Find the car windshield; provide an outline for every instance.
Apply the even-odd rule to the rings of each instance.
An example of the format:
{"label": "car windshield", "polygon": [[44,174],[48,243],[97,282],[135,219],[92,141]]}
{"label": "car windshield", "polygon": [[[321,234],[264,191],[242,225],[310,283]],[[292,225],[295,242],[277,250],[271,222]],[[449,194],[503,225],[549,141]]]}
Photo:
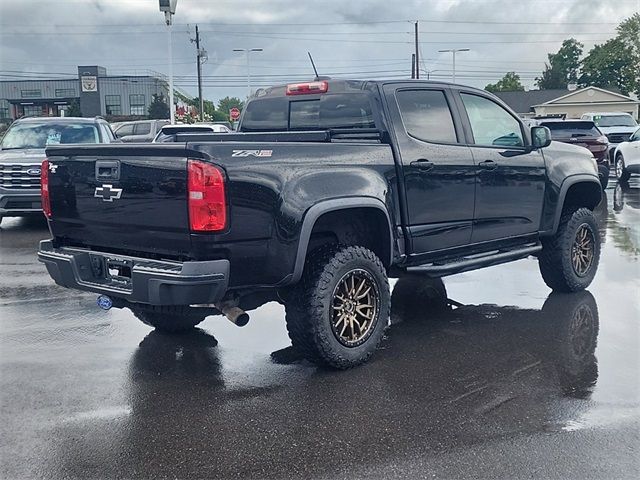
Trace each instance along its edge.
{"label": "car windshield", "polygon": [[637,125],[635,121],[632,116],[628,115],[610,115],[602,116],[598,115],[594,117],[594,121],[597,126],[604,127],[612,127],[617,126],[634,127]]}
{"label": "car windshield", "polygon": [[597,137],[602,135],[602,134],[592,121],[579,121],[577,122],[544,122],[540,125],[547,127],[551,132],[552,138],[562,138],[573,137],[590,136]]}
{"label": "car windshield", "polygon": [[63,144],[92,143],[99,143],[99,137],[97,128],[91,124],[58,123],[52,122],[28,122],[30,123],[15,124],[8,131],[2,141],[1,145],[2,149],[13,149],[44,148],[49,145]]}

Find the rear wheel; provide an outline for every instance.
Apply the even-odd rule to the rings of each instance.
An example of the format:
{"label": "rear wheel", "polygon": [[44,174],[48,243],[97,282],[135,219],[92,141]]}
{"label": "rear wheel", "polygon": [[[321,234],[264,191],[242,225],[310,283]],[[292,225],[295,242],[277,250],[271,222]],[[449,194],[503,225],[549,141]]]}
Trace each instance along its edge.
{"label": "rear wheel", "polygon": [[349,368],[365,362],[373,353],[381,341],[389,320],[390,300],[388,281],[384,266],[375,254],[366,248],[357,246],[331,246],[318,249],[309,255],[301,281],[286,303],[286,314],[287,328],[294,348],[309,360],[315,363],[341,369]]}
{"label": "rear wheel", "polygon": [[623,155],[619,152],[616,157],[616,161],[615,165],[616,171],[616,176],[620,182],[625,182],[629,180],[630,174],[626,167]]}
{"label": "rear wheel", "polygon": [[568,292],[573,292],[585,289],[592,281],[597,270],[600,254],[600,237],[598,233],[598,224],[592,212],[586,208],[569,208],[563,212],[557,232],[554,236],[543,241],[543,249],[539,256],[539,265],[542,276],[546,284],[555,291]]}
{"label": "rear wheel", "polygon": [[194,312],[192,308],[187,306],[164,306],[146,305],[142,306],[136,305],[131,305],[130,308],[134,315],[144,323],[155,328],[156,330],[167,333],[178,333],[192,330],[207,317],[203,314]]}

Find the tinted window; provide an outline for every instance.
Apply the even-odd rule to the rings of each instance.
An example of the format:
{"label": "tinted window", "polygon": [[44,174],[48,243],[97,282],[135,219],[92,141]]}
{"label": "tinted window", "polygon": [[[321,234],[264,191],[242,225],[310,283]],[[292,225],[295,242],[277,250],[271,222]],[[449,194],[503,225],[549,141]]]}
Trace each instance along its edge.
{"label": "tinted window", "polygon": [[134,134],[137,135],[148,135],[151,131],[151,123],[147,122],[144,122],[146,123],[135,124],[134,130]]}
{"label": "tinted window", "polygon": [[461,93],[461,97],[470,121],[475,143],[476,145],[497,146],[524,146],[520,124],[513,116],[502,107],[487,98],[475,95]]}
{"label": "tinted window", "polygon": [[311,130],[337,128],[375,128],[370,100],[367,94],[351,93],[349,94],[328,94],[309,100],[299,99],[291,100],[287,98],[267,98],[254,100],[249,103],[244,114],[241,126],[241,131],[275,131],[298,130]]}
{"label": "tinted window", "polygon": [[541,125],[550,129],[552,138],[561,138],[587,136],[601,136],[602,134],[592,121],[573,121],[571,122],[542,122]]}
{"label": "tinted window", "polygon": [[451,113],[443,91],[429,90],[404,90],[397,92],[397,99],[404,125],[409,135],[424,141],[452,143],[458,142]]}
{"label": "tinted window", "polygon": [[99,137],[97,127],[91,124],[54,123],[55,122],[31,123],[17,124],[13,125],[6,134],[2,141],[2,149],[9,149],[36,148],[44,148],[48,145],[79,143],[99,143]]}
{"label": "tinted window", "polygon": [[124,124],[118,128],[115,132],[119,137],[127,136],[133,134],[134,124]]}

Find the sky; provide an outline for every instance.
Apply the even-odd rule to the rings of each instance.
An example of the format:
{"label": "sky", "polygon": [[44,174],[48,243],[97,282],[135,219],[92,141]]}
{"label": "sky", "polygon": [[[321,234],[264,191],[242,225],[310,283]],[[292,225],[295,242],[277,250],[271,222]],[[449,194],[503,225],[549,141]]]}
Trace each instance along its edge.
{"label": "sky", "polygon": [[[208,57],[203,66],[204,97],[215,101],[227,95],[244,98],[247,93],[247,66],[245,54],[234,49],[262,48],[249,56],[252,88],[312,79],[314,75],[306,53],[311,51],[320,75],[356,78],[409,78],[411,70],[411,55],[414,51],[414,22],[418,20],[421,77],[449,81],[452,73],[452,55],[438,50],[467,48],[471,50],[458,53],[456,60],[456,82],[481,87],[499,80],[507,71],[516,71],[526,87],[533,88],[549,54],[556,51],[564,39],[574,37],[585,45],[585,53],[593,46],[615,36],[615,27],[623,20],[640,10],[640,0],[264,0],[178,0],[172,33],[175,86],[191,95],[197,95],[195,31],[195,24],[199,25],[202,45]],[[150,71],[168,74],[168,33],[157,0],[0,0],[0,78],[64,78],[77,75],[77,65],[102,65],[112,74],[145,74]]]}

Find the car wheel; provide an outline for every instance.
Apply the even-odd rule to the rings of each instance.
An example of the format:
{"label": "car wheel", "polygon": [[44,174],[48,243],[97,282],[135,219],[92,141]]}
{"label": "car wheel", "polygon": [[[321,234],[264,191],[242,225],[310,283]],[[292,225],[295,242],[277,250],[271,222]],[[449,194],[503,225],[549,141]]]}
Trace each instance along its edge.
{"label": "car wheel", "polygon": [[598,224],[592,212],[586,208],[570,208],[563,212],[557,232],[554,236],[543,241],[543,248],[539,256],[539,267],[545,283],[554,291],[573,292],[585,289],[593,281],[599,262],[601,241],[598,231]]}
{"label": "car wheel", "polygon": [[301,281],[285,305],[287,328],[294,348],[303,356],[314,363],[339,369],[351,368],[368,360],[380,343],[389,321],[390,309],[390,295],[386,271],[380,260],[372,251],[360,246],[330,246],[317,249],[309,255]]}
{"label": "car wheel", "polygon": [[616,176],[620,182],[625,182],[629,180],[630,174],[626,168],[623,155],[619,153],[616,157]]}
{"label": "car wheel", "polygon": [[598,168],[599,179],[603,190],[607,189],[609,178],[610,170],[608,166],[603,165],[599,165]]}
{"label": "car wheel", "polygon": [[129,307],[135,316],[144,323],[164,333],[179,333],[192,330],[207,317],[199,313],[194,313],[192,308],[187,306],[178,306],[130,305]]}

